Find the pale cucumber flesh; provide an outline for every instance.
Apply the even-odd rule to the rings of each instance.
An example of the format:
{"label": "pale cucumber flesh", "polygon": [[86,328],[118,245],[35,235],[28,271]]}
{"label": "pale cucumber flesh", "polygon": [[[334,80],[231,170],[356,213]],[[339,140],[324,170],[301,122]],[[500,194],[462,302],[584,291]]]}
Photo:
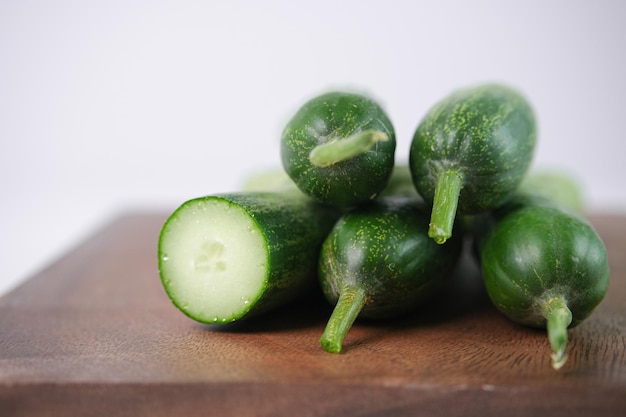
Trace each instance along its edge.
{"label": "pale cucumber flesh", "polygon": [[159,268],[164,287],[173,303],[189,317],[204,323],[221,323],[234,321],[246,314],[262,294],[266,285],[268,255],[265,238],[257,224],[244,208],[225,199],[214,198],[192,201],[182,206],[168,219],[161,233],[159,245]]}

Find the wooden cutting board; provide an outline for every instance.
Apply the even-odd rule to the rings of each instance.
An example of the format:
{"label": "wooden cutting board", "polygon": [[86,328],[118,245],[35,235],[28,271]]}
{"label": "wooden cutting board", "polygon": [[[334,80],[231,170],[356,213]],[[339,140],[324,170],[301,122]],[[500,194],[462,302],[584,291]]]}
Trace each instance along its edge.
{"label": "wooden cutting board", "polygon": [[119,218],[57,262],[0,299],[0,416],[301,416],[511,416],[526,415],[572,416],[626,416],[626,217],[614,215],[594,216],[590,218],[607,245],[612,272],[610,289],[604,301],[587,321],[570,331],[569,360],[559,372],[552,370],[545,332],[523,328],[508,321],[490,305],[475,267],[467,262],[443,295],[409,317],[391,322],[357,322],[347,336],[342,354],[325,353],[317,343],[331,309],[319,295],[250,321],[219,327],[195,323],[173,307],[161,287],[157,270],[156,252],[158,233],[167,215],[130,213]]}

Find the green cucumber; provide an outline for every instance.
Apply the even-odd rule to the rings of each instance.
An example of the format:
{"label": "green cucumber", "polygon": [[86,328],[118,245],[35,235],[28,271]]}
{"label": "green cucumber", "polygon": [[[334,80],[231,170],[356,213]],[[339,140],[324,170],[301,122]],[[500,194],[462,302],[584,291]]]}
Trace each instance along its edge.
{"label": "green cucumber", "polygon": [[[241,186],[241,190],[246,192],[251,191],[256,192],[260,191],[283,192],[301,192],[285,171],[282,169],[270,169],[253,173],[244,178]],[[407,197],[420,198],[413,184],[410,170],[408,165],[402,164],[393,166],[392,174],[386,187],[380,192],[379,197],[402,196]]]}
{"label": "green cucumber", "polygon": [[335,307],[320,340],[323,349],[336,354],[341,351],[344,339],[357,317],[376,319],[386,319],[396,317],[413,310],[443,287],[447,276],[453,270],[461,250],[460,239],[453,239],[446,245],[439,245],[427,236],[428,210],[417,198],[398,197],[387,197],[358,207],[343,215],[331,231],[322,246],[319,263],[320,282],[326,298]]}
{"label": "green cucumber", "polygon": [[524,179],[517,190],[516,194],[546,198],[555,203],[579,213],[584,213],[585,209],[585,196],[581,184],[572,173],[554,168],[542,168],[544,169],[531,171]]}
{"label": "green cucumber", "polygon": [[396,144],[395,132],[391,122],[379,104],[370,98],[359,94],[343,92],[329,92],[316,97],[306,102],[288,122],[281,136],[281,158],[284,169],[300,189],[306,194],[324,203],[339,206],[353,206],[375,198],[387,186],[394,164],[394,156]]}
{"label": "green cucumber", "polygon": [[520,184],[532,161],[536,140],[536,122],[532,108],[520,93],[509,87],[497,84],[486,84],[457,90],[433,106],[419,124],[414,134],[410,149],[409,161],[415,185],[420,195],[433,204],[428,234],[439,243],[444,243],[451,235],[456,214],[476,214],[496,208],[508,200]]}
{"label": "green cucumber", "polygon": [[301,192],[284,170],[281,168],[279,169],[271,169],[261,170],[250,174],[244,178],[240,187],[240,191],[249,192],[267,191],[274,192]]}
{"label": "green cucumber", "polygon": [[568,339],[567,329],[576,326],[589,316],[604,297],[608,288],[610,273],[605,246],[595,230],[581,214],[564,205],[553,202],[541,196],[521,195],[493,212],[489,228],[479,242],[480,262],[486,289],[496,308],[516,323],[532,327],[546,328],[552,351],[552,365],[556,370],[563,366],[567,358],[566,350]]}
{"label": "green cucumber", "polygon": [[396,164],[393,169],[390,180],[385,188],[379,193],[378,198],[395,197],[400,197],[415,198],[424,201],[418,193],[413,183],[411,172],[409,166],[406,164]]}
{"label": "green cucumber", "polygon": [[186,202],[173,212],[163,225],[158,242],[158,267],[163,287],[174,305],[190,318],[203,323],[225,323],[249,317],[287,303],[317,287],[316,269],[321,244],[339,216],[338,210],[320,204],[303,195],[271,192],[241,192],[196,198]]}
{"label": "green cucumber", "polygon": [[[509,211],[514,205],[529,204],[546,204],[555,205],[564,210],[568,210],[583,215],[585,208],[585,201],[581,185],[571,173],[553,168],[544,168],[540,170],[532,170],[527,174],[511,199],[501,207],[508,206]],[[473,238],[472,253],[476,261],[480,263],[479,248],[480,242],[493,226],[496,211],[493,210],[475,215],[468,215],[462,216],[462,224],[467,235]]]}

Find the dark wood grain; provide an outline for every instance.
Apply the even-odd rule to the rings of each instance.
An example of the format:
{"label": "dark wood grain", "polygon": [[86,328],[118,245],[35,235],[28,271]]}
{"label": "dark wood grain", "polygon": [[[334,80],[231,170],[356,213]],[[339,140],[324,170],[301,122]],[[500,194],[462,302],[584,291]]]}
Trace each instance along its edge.
{"label": "dark wood grain", "polygon": [[337,355],[321,351],[318,341],[331,309],[319,295],[252,320],[221,327],[196,324],[173,307],[161,287],[157,272],[156,243],[165,215],[139,213],[122,216],[63,258],[0,299],[0,416],[194,416],[198,415],[285,416],[466,416],[517,415],[582,416],[626,416],[626,217],[607,215],[590,217],[608,247],[612,281],[606,298],[589,319],[570,332],[569,361],[558,373],[551,368],[546,333],[511,324],[490,305],[474,265],[466,261],[443,295],[408,317],[390,322],[357,322],[346,338],[344,353]]}

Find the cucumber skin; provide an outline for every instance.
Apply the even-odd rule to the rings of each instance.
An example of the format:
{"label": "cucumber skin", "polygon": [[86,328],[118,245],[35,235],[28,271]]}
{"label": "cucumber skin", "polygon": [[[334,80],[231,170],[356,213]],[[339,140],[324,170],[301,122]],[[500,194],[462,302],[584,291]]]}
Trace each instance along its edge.
{"label": "cucumber skin", "polygon": [[386,319],[402,315],[414,309],[442,289],[447,277],[455,267],[461,251],[461,238],[453,238],[445,245],[437,245],[426,233],[429,220],[427,206],[415,198],[400,197],[396,198],[383,198],[354,209],[340,218],[322,246],[319,269],[321,287],[327,299],[332,305],[336,304],[342,289],[345,285],[355,285],[364,288],[367,295],[367,301],[358,317],[378,319]]}
{"label": "cucumber skin", "polygon": [[[394,128],[388,116],[376,102],[362,95],[340,92],[330,92],[311,99],[300,108],[287,124],[281,136],[281,158],[284,169],[303,192],[323,203],[341,206],[350,206],[362,203],[372,199],[387,186],[394,164],[396,142]],[[316,167],[308,160],[312,149],[334,137],[345,137],[368,129],[375,129],[387,134],[389,140],[377,143],[374,149],[352,158],[326,167]]]}
{"label": "cucumber skin", "polygon": [[485,231],[480,243],[480,262],[488,295],[496,307],[514,322],[531,327],[545,328],[546,322],[543,312],[544,304],[552,297],[562,297],[572,313],[571,328],[577,325],[589,316],[604,297],[608,289],[610,273],[605,246],[593,228],[582,215],[541,197],[525,195],[514,199],[493,213],[489,230]]}
{"label": "cucumber skin", "polygon": [[[219,199],[242,208],[253,218],[262,234],[267,246],[267,269],[264,288],[255,300],[250,300],[249,307],[237,320],[254,316],[283,305],[305,295],[309,291],[317,291],[317,264],[321,245],[327,234],[341,214],[337,209],[323,205],[305,196],[275,192],[237,192],[194,198],[182,204],[166,221],[160,234],[158,251],[159,271],[161,271],[163,259],[162,243],[169,222],[176,218],[178,211],[192,204],[213,199]],[[168,291],[165,282],[168,277],[161,276],[161,281],[171,301],[177,308],[194,320],[201,321],[185,312]]]}
{"label": "cucumber skin", "polygon": [[543,169],[530,172],[524,179],[518,188],[516,194],[526,195],[530,197],[537,197],[547,199],[565,209],[572,210],[581,214],[585,212],[586,208],[585,194],[581,183],[571,173],[556,169],[547,169]]}
{"label": "cucumber skin", "polygon": [[410,148],[409,163],[416,189],[428,201],[433,201],[437,181],[442,172],[450,169],[461,175],[462,187],[459,197],[458,213],[475,214],[495,208],[507,201],[517,188],[532,163],[536,141],[536,122],[533,110],[525,98],[512,88],[498,84],[484,84],[479,86],[457,90],[433,106],[419,124],[415,132]]}
{"label": "cucumber skin", "polygon": [[[279,168],[255,173],[244,179],[241,186],[241,190],[251,192],[267,191],[274,192],[292,193],[293,192],[305,194],[298,188],[288,175],[283,168]],[[410,170],[407,164],[395,164],[393,168],[391,176],[385,188],[379,194],[377,198],[390,197],[409,197],[422,200],[414,186]],[[345,211],[352,208],[346,207]]]}

